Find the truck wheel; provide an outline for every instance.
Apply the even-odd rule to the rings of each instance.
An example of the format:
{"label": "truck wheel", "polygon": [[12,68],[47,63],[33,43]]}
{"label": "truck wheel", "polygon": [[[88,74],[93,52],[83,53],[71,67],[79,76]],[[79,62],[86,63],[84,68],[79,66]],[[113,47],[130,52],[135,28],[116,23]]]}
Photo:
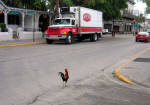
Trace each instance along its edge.
{"label": "truck wheel", "polygon": [[67,38],[66,36],[65,43],[68,44],[72,44],[73,42],[73,37],[71,33],[68,33]]}
{"label": "truck wheel", "polygon": [[53,42],[53,40],[47,39],[46,40],[47,44],[52,44]]}
{"label": "truck wheel", "polygon": [[93,42],[97,41],[98,39],[98,35],[96,34],[92,34],[90,38],[90,41]]}
{"label": "truck wheel", "polygon": [[100,37],[101,39],[101,33],[100,33],[98,34],[97,35],[97,39],[98,41]]}
{"label": "truck wheel", "polygon": [[99,36],[100,39],[102,37],[102,33],[100,33]]}

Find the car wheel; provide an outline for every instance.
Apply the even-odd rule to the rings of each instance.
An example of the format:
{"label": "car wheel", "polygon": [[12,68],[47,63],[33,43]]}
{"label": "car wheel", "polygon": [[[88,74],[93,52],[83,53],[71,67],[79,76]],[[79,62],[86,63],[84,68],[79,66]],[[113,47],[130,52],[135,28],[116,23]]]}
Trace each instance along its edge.
{"label": "car wheel", "polygon": [[146,43],[149,41],[147,40],[143,41]]}

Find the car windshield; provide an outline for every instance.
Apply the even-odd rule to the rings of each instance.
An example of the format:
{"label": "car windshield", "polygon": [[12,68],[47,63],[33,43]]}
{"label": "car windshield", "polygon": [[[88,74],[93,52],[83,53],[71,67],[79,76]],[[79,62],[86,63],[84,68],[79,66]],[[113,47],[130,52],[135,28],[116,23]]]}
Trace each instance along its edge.
{"label": "car windshield", "polygon": [[139,32],[138,35],[150,35],[146,32]]}
{"label": "car windshield", "polygon": [[54,21],[54,25],[70,25],[70,19],[57,19]]}

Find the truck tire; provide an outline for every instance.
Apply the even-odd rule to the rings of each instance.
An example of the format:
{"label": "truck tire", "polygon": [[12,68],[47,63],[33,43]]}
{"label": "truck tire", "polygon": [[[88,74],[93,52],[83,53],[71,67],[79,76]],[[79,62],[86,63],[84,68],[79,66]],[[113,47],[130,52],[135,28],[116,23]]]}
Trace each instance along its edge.
{"label": "truck tire", "polygon": [[46,40],[47,44],[52,44],[53,42],[53,40],[47,39]]}
{"label": "truck tire", "polygon": [[71,33],[68,33],[67,38],[66,36],[65,43],[68,44],[72,44],[73,42],[73,37]]}
{"label": "truck tire", "polygon": [[101,38],[102,37],[102,33],[99,33],[99,38]]}
{"label": "truck tire", "polygon": [[98,40],[98,36],[95,32],[95,34],[92,34],[90,38],[90,41],[93,42],[94,42]]}
{"label": "truck tire", "polygon": [[98,34],[97,35],[97,39],[98,41],[100,37],[101,39],[101,33],[100,33]]}

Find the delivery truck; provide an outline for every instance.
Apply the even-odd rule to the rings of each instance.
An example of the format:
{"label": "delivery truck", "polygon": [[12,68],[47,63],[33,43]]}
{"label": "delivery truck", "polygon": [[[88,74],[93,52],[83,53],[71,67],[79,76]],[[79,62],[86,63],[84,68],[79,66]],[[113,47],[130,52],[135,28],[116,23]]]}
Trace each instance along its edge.
{"label": "delivery truck", "polygon": [[47,30],[45,32],[44,36],[48,44],[53,43],[53,41],[58,40],[63,40],[66,42],[64,43],[70,44],[74,42],[74,40],[76,40],[81,41],[86,39],[90,39],[91,42],[95,42],[96,41],[100,38],[102,34],[103,24],[103,13],[100,11],[95,10],[83,7],[63,7],[59,9],[59,17],[54,19],[54,20],[53,24],[49,26]]}

